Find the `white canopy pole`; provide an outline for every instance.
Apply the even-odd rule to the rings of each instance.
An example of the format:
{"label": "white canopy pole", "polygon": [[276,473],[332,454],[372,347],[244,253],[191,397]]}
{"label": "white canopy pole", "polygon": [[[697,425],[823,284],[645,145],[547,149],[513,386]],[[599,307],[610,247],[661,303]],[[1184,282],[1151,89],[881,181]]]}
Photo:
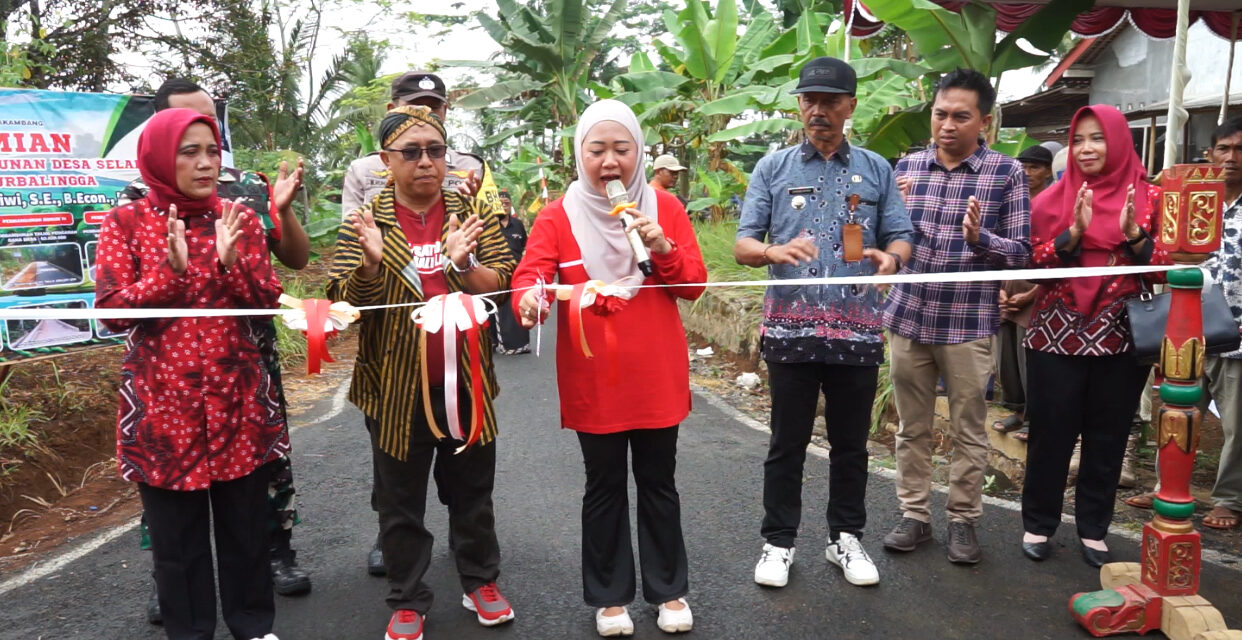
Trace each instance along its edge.
{"label": "white canopy pole", "polygon": [[1218,126],[1224,123],[1227,116],[1230,98],[1232,73],[1233,73],[1239,23],[1239,19],[1242,18],[1242,11],[1231,13],[1230,49],[1225,78],[1225,88],[1222,100],[1221,108],[1218,120]]}
{"label": "white canopy pole", "polygon": [[1188,114],[1183,105],[1184,90],[1192,74],[1186,64],[1186,50],[1190,0],[1179,0],[1174,51],[1171,72],[1169,106],[1166,121],[1166,137],[1163,168],[1168,168],[1178,163],[1180,156],[1180,147],[1182,143],[1184,125],[1188,119]]}

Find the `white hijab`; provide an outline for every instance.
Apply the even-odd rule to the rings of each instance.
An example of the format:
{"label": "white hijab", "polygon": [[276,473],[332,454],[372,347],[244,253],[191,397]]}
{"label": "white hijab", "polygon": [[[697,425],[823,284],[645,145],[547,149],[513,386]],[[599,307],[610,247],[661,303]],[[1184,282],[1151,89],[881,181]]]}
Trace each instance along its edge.
{"label": "white hijab", "polygon": [[616,100],[607,99],[596,102],[585,110],[578,121],[574,141],[575,159],[578,178],[567,189],[563,204],[581,253],[585,269],[589,277],[610,284],[633,275],[637,284],[645,279],[638,267],[636,259],[629,245],[620,219],[609,215],[613,208],[605,194],[598,193],[587,179],[583,162],[584,142],[591,129],[601,122],[612,121],[623,125],[634,139],[637,155],[635,169],[626,187],[629,200],[637,203],[635,208],[654,221],[658,221],[657,196],[645,179],[646,156],[643,133],[635,115],[627,105]]}

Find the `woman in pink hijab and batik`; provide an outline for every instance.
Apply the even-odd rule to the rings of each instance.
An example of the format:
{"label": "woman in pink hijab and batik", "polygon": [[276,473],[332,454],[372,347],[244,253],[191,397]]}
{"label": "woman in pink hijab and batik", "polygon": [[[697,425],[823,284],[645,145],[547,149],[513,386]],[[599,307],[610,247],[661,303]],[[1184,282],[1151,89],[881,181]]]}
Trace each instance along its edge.
{"label": "woman in pink hijab and batik", "polygon": [[[1144,291],[1144,281],[1162,281],[1161,274],[1097,276],[1044,281],[1024,343],[1027,353],[1029,441],[1022,511],[1025,533],[1022,546],[1025,556],[1042,561],[1052,554],[1051,538],[1061,521],[1064,489],[1075,441],[1082,436],[1082,454],[1076,485],[1075,513],[1083,560],[1095,567],[1111,561],[1105,539],[1110,524],[1131,420],[1150,370],[1134,356],[1125,303]],[[1037,267],[1097,267],[1170,263],[1168,256],[1152,239],[1160,190],[1146,182],[1146,172],[1135,150],[1127,121],[1117,109],[1107,105],[1091,105],[1077,111],[1070,128],[1070,159],[1064,177],[1033,200],[1031,222],[1032,264]]]}

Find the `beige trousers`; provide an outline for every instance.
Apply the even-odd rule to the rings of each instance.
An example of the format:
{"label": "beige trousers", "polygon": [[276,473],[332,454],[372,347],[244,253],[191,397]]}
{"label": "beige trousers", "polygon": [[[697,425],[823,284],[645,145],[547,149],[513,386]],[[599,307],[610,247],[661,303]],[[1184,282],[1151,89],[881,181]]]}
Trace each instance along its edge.
{"label": "beige trousers", "polygon": [[974,524],[982,516],[982,488],[988,463],[989,445],[985,423],[987,414],[986,385],[992,364],[990,338],[952,345],[929,345],[919,343],[895,334],[890,334],[890,371],[900,423],[895,443],[897,464],[897,494],[904,516],[924,522],[931,522],[929,506],[933,466],[934,435],[933,430],[937,379],[943,377],[948,391],[952,450],[947,511],[950,520]]}
{"label": "beige trousers", "polygon": [[1238,512],[1242,512],[1242,440],[1239,436],[1239,428],[1242,421],[1242,360],[1208,356],[1205,366],[1205,376],[1208,390],[1220,413],[1224,437],[1224,441],[1219,460],[1218,475],[1212,494],[1213,504]]}

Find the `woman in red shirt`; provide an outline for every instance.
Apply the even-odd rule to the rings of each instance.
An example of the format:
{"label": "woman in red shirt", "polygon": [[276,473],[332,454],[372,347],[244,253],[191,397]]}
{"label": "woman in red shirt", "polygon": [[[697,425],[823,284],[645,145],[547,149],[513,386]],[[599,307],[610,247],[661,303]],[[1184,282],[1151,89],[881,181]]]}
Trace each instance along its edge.
{"label": "woman in red shirt", "polygon": [[[625,607],[635,596],[635,576],[627,498],[627,456],[631,451],[638,498],[638,531],[644,598],[659,607],[658,626],[666,632],[689,631],[693,620],[684,598],[688,591],[687,559],[680,521],[680,504],[675,482],[677,427],[690,411],[687,344],[676,301],[697,299],[707,272],[686,212],[675,196],[649,188],[644,177],[645,155],[642,131],[631,109],[616,100],[603,100],[589,107],[579,119],[574,140],[578,180],[570,185],[564,197],[545,206],[535,222],[512,286],[517,289],[555,280],[567,286],[598,279],[608,284],[683,285],[667,288],[627,289],[625,305],[598,303],[581,311],[582,333],[595,352],[614,345],[615,349],[589,359],[571,339],[558,340],[557,360],[562,426],[577,431],[588,479],[581,514],[584,600],[596,609],[597,632],[606,636],[633,634],[633,624]],[[653,274],[644,278],[604,187],[615,179],[625,185],[635,228],[652,256]],[[532,289],[514,300],[514,310],[527,328],[546,318],[547,305]],[[569,329],[569,304],[562,304],[557,333],[564,336]],[[628,392],[610,386],[609,380],[626,381]]]}
{"label": "woman in red shirt", "polygon": [[[123,363],[117,433],[118,469],[122,477],[137,483],[148,523],[164,625],[169,638],[213,638],[216,621],[215,583],[210,540],[214,525],[223,618],[235,639],[273,638],[274,604],[269,559],[267,490],[271,463],[290,450],[284,414],[258,345],[267,317],[215,317],[104,320],[111,331],[130,331]],[[101,225],[96,300],[98,308],[271,308],[282,291],[271,267],[263,231],[254,212],[240,204],[219,202],[215,191],[221,163],[219,134],[213,119],[187,109],[162,110],[151,119],[138,140],[138,168],[150,190],[146,197],[112,210]]]}
{"label": "woman in red shirt", "polygon": [[[1075,515],[1084,561],[1097,567],[1111,560],[1104,540],[1110,525],[1130,424],[1149,370],[1134,357],[1125,304],[1144,290],[1143,278],[1159,282],[1160,276],[1118,275],[1044,281],[1024,343],[1027,353],[1029,444],[1022,507],[1024,526],[1023,553],[1033,560],[1045,560],[1051,553],[1050,539],[1059,524],[1070,457],[1079,435],[1082,439],[1082,455],[1076,484]],[[1063,178],[1034,199],[1031,220],[1032,264],[1041,267],[1092,267],[1170,263],[1167,253],[1155,246],[1151,232],[1157,210],[1158,189],[1148,184],[1142,163],[1134,150],[1127,121],[1118,110],[1105,104],[1080,108],[1070,127],[1071,160]]]}

